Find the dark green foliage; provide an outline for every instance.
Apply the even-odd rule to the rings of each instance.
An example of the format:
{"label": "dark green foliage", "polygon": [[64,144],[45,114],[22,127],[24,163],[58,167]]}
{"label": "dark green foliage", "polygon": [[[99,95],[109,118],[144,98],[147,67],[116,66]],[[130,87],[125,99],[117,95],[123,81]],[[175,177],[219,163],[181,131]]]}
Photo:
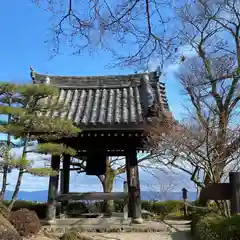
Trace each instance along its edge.
{"label": "dark green foliage", "polygon": [[115,209],[116,212],[123,212],[124,204],[125,203],[121,200],[117,201],[118,200],[114,201]]}
{"label": "dark green foliage", "polygon": [[69,232],[62,234],[64,235],[60,237],[60,240],[78,240],[78,233],[75,231],[69,231]]}
{"label": "dark green foliage", "polygon": [[[59,95],[59,89],[52,86],[41,84],[16,85],[5,83],[0,83],[0,114],[5,115],[9,120],[1,125],[0,126],[0,132],[7,134],[8,137],[12,136],[23,140],[23,148],[22,155],[17,159],[9,154],[10,146],[9,139],[8,142],[8,149],[1,150],[4,154],[3,161],[3,166],[6,166],[3,177],[3,187],[0,198],[3,196],[6,188],[7,176],[7,171],[9,168],[17,168],[19,172],[14,192],[12,198],[12,202],[9,206],[9,209],[11,209],[19,191],[22,179],[24,173],[29,173],[34,175],[43,176],[54,175],[58,173],[49,168],[42,168],[32,169],[32,160],[28,158],[26,153],[30,151],[28,147],[31,140],[36,140],[39,142],[45,141],[47,143],[40,143],[36,147],[31,149],[32,152],[43,153],[47,153],[55,155],[61,155],[65,153],[71,155],[75,155],[75,151],[63,144],[57,144],[55,140],[77,135],[80,130],[72,124],[72,122],[67,119],[63,119],[58,116],[61,114],[65,114],[65,107],[55,103]],[[56,117],[51,117],[50,113],[54,113]]]}
{"label": "dark green foliage", "polygon": [[196,226],[199,221],[207,215],[212,214],[220,214],[219,210],[216,205],[215,203],[208,204],[208,206],[206,207],[202,207],[197,204],[199,203],[196,203],[196,207],[191,207],[193,208],[189,209],[191,212],[191,234],[194,235],[196,230]]}
{"label": "dark green foliage", "polygon": [[141,204],[142,208],[143,209],[144,209],[151,212],[153,209],[154,202],[152,201],[146,201],[145,200],[141,201],[142,206]]}
{"label": "dark green foliage", "polygon": [[73,229],[63,234],[60,238],[60,240],[91,240],[96,239],[90,236],[85,235],[85,234],[80,232],[76,229]]}
{"label": "dark green foliage", "polygon": [[29,236],[33,234],[37,234],[41,229],[41,224],[39,219],[35,212],[27,209],[19,209],[21,210],[11,212],[9,215],[8,219],[9,221],[15,228],[21,236]]}
{"label": "dark green foliage", "polygon": [[[13,206],[12,211],[15,211],[26,208],[27,209],[35,212],[37,215],[39,219],[44,219],[46,218],[47,208],[48,207],[47,203],[42,203],[27,201],[16,201]],[[57,207],[57,216],[60,212],[60,204],[58,204]],[[7,207],[9,203],[9,201],[3,201],[3,202]]]}
{"label": "dark green foliage", "polygon": [[208,213],[201,217],[198,221],[196,225],[193,237],[194,237],[194,240],[239,240],[240,238],[240,216],[225,217],[220,215],[216,213]]}
{"label": "dark green foliage", "polygon": [[[142,201],[142,208],[150,212],[160,215],[164,214],[166,215],[171,213],[175,214],[175,212],[180,211],[181,211],[183,205],[183,201],[170,201],[160,202]],[[35,211],[40,219],[45,219],[46,217],[47,207],[47,203],[42,203],[26,201],[16,201],[13,207],[14,212],[15,211],[24,208],[26,208],[30,210]],[[69,203],[66,209],[69,213],[73,214],[75,212],[79,214],[80,213],[85,213],[89,212],[90,209],[96,209],[98,210],[95,210],[100,212],[102,208],[103,202],[97,201],[97,202],[90,204],[89,204],[82,202],[73,202]],[[115,201],[114,203],[116,212],[123,212],[123,208],[124,204],[123,201]],[[59,214],[60,210],[60,204],[58,204],[57,207],[57,215]],[[10,203],[7,201],[2,202],[7,206]],[[166,212],[167,209],[170,212]]]}
{"label": "dark green foliage", "polygon": [[[161,215],[164,214],[164,215],[170,213],[180,211],[183,209],[183,201],[179,200],[171,200],[160,202],[162,201],[147,201],[143,200],[142,202],[141,200],[142,208],[150,212]],[[123,201],[115,201],[115,210],[118,212],[122,212],[124,204]]]}
{"label": "dark green foliage", "polygon": [[[0,102],[5,104],[0,105],[0,114],[11,116],[11,120],[7,124],[1,125],[1,132],[12,135],[16,138],[22,138],[28,143],[31,139],[38,140],[54,141],[63,137],[73,136],[79,133],[79,129],[73,126],[72,122],[68,120],[63,120],[57,115],[64,113],[65,109],[62,105],[56,104],[56,100],[59,94],[59,89],[52,86],[42,84],[36,85],[31,84],[27,85],[20,85],[6,84],[2,83],[0,86]],[[59,145],[55,143],[46,143],[44,144],[39,144],[35,151],[42,153],[52,153],[56,155],[60,155],[64,153],[74,155],[75,151],[63,145]],[[53,118],[46,114],[52,112],[56,112],[56,118]]]}
{"label": "dark green foliage", "polygon": [[236,240],[240,239],[240,216],[233,216],[229,218],[225,218],[223,221],[222,220],[218,226],[218,231],[220,236],[220,240]]}
{"label": "dark green foliage", "polygon": [[89,212],[89,208],[93,207],[86,204],[83,202],[72,202],[68,204],[65,210],[66,210],[67,213],[71,216],[77,215],[79,216],[80,214],[87,213]]}
{"label": "dark green foliage", "polygon": [[220,223],[224,218],[224,217],[218,214],[214,213],[209,213],[204,216],[205,217],[200,218],[196,225],[196,228],[194,234],[194,239],[197,240],[210,240],[208,239],[215,240],[221,240],[220,236],[219,235],[218,226]]}
{"label": "dark green foliage", "polygon": [[165,214],[173,212],[175,212],[182,209],[183,207],[183,201],[169,200],[168,201],[162,202],[156,202],[153,204],[153,208],[152,212],[161,214],[161,213]]}
{"label": "dark green foliage", "polygon": [[[9,124],[2,126],[2,132],[9,133],[17,138],[29,136],[31,138],[39,139],[46,138],[49,140],[56,139],[63,137],[71,136],[78,133],[79,129],[73,126],[71,122],[67,120],[62,120],[58,115],[63,113],[66,109],[62,106],[58,105],[54,99],[56,99],[60,91],[56,88],[51,86],[41,85],[31,85],[33,84],[25,85],[11,85],[15,89],[10,92],[6,90],[2,93],[1,89],[7,89],[6,84],[0,84],[0,98],[0,102],[9,102],[11,99],[11,105],[8,104],[0,106],[0,114],[11,115],[11,121]],[[57,112],[56,118],[53,118],[47,115],[48,112]]]}

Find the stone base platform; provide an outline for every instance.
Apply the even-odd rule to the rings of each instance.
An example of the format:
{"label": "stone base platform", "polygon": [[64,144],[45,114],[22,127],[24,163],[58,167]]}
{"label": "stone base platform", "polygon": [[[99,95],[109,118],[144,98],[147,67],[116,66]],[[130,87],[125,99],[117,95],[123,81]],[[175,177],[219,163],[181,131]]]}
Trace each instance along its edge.
{"label": "stone base platform", "polygon": [[52,232],[64,233],[70,229],[77,229],[84,232],[114,232],[158,232],[169,231],[171,228],[162,222],[149,221],[145,220],[142,224],[136,224],[132,223],[131,219],[127,220],[123,220],[122,218],[114,217],[100,217],[98,218],[76,218],[56,219],[53,221],[42,221],[42,225],[45,230]]}

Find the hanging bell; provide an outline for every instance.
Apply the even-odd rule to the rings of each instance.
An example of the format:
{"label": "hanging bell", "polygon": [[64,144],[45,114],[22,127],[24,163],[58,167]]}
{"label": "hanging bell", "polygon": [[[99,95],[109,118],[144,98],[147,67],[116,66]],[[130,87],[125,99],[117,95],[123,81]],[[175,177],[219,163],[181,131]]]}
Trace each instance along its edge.
{"label": "hanging bell", "polygon": [[90,151],[87,153],[86,168],[86,175],[96,176],[103,175],[106,173],[106,154],[102,152],[94,151]]}

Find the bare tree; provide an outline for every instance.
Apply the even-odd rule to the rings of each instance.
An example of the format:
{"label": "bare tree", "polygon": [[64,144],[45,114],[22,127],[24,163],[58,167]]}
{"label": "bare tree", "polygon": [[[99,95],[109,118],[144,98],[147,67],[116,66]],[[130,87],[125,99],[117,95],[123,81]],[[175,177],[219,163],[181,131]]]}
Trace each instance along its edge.
{"label": "bare tree", "polygon": [[53,25],[53,38],[49,41],[53,49],[53,56],[59,53],[60,47],[62,43],[66,43],[72,47],[74,54],[81,54],[83,50],[88,49],[91,53],[98,49],[111,51],[114,57],[113,66],[134,64],[140,68],[145,67],[152,57],[158,60],[159,65],[163,64],[163,60],[170,57],[172,51],[179,42],[178,37],[179,32],[176,19],[174,15],[173,8],[175,1],[169,0],[126,0],[116,1],[98,0],[78,1],[69,0],[65,1],[57,0],[32,0],[40,6],[48,11],[52,14],[51,21]]}
{"label": "bare tree", "polygon": [[[191,47],[196,56],[190,59],[183,57],[182,62],[178,76],[184,91],[187,95],[189,100],[186,107],[189,117],[183,120],[179,129],[165,136],[159,136],[161,131],[156,124],[150,135],[151,140],[156,143],[155,156],[161,163],[168,165],[172,165],[183,170],[191,175],[191,179],[201,187],[206,186],[214,182],[217,183],[223,180],[224,175],[227,171],[235,169],[239,165],[240,141],[239,107],[240,105],[240,82],[239,78],[240,68],[240,38],[239,34],[240,26],[240,12],[239,5],[240,1],[234,0],[217,1],[197,0],[184,6],[179,12],[182,22],[185,26],[183,33],[181,37],[185,44]],[[203,181],[195,178],[199,171],[202,172]]]}
{"label": "bare tree", "polygon": [[178,187],[179,187],[179,180],[176,172],[172,171],[172,169],[164,169],[161,165],[161,168],[159,168],[148,166],[151,164],[144,164],[146,165],[141,168],[152,177],[152,181],[150,182],[145,180],[143,183],[145,186],[151,193],[152,200],[161,200],[163,201],[168,200],[169,194],[170,193]]}

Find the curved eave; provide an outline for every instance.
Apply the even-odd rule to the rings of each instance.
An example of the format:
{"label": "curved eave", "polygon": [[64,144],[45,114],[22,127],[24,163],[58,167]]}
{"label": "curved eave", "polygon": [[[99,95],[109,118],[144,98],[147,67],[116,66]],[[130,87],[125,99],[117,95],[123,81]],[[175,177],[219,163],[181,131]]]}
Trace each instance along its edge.
{"label": "curved eave", "polygon": [[[42,74],[35,71],[31,68],[31,76],[33,83],[39,84],[41,83],[45,83],[47,78],[49,79],[49,83],[52,85],[62,88],[77,88],[79,87],[84,88],[84,87],[88,88],[95,87],[95,88],[100,87],[109,87],[115,88],[113,87],[132,86],[138,86],[140,83],[141,78],[142,78],[145,73],[132,74],[124,75],[116,75],[94,76],[57,76],[46,74]],[[159,82],[159,76],[157,72],[150,72],[152,73],[148,73],[150,82],[150,84],[155,84]],[[165,86],[162,83],[161,86]]]}

